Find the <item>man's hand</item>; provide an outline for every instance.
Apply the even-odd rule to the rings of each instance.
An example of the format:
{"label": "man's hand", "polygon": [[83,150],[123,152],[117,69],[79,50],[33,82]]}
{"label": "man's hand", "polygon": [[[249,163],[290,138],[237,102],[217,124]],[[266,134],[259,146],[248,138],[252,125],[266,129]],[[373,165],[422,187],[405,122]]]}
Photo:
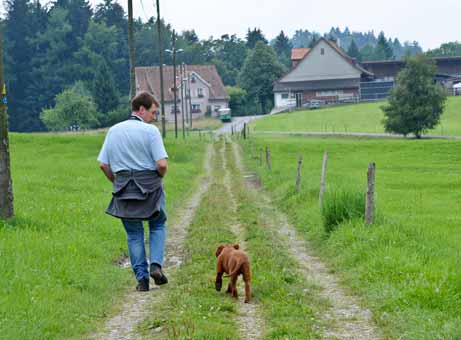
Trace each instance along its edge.
{"label": "man's hand", "polygon": [[157,171],[161,177],[164,177],[166,174],[168,166],[167,165],[167,160],[165,159],[161,159],[156,162],[156,167]]}
{"label": "man's hand", "polygon": [[100,168],[103,172],[107,178],[110,182],[114,182],[115,177],[108,164],[100,163]]}

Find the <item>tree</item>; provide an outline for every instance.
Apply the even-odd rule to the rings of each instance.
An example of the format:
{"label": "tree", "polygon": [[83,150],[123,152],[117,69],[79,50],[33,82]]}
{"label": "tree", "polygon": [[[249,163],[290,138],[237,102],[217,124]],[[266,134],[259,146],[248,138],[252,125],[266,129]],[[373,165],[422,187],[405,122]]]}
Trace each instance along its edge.
{"label": "tree", "polygon": [[50,130],[57,131],[67,130],[71,126],[76,125],[82,128],[89,128],[96,127],[98,123],[96,116],[97,114],[95,106],[90,97],[84,96],[77,93],[71,89],[68,89],[56,96],[56,106],[51,109],[42,110],[41,118],[44,123]]}
{"label": "tree", "polygon": [[116,109],[119,103],[118,96],[119,96],[115,87],[114,78],[106,62],[103,59],[100,63],[96,71],[93,82],[92,91],[93,96],[93,100],[96,105],[97,111],[101,114],[99,118],[100,123],[104,126],[107,121],[106,117],[108,112],[112,111]]}
{"label": "tree", "polygon": [[384,34],[384,32],[381,32],[378,37],[378,41],[374,52],[374,59],[377,60],[388,60],[392,58],[393,56],[393,52],[392,48],[389,44]]}
{"label": "tree", "polygon": [[32,16],[31,5],[28,0],[10,0],[6,2],[7,10],[5,29],[6,55],[6,78],[9,86],[10,128],[14,131],[24,131],[39,130],[42,128],[41,123],[38,117],[39,112],[34,111],[34,106],[28,105],[28,99],[34,95],[31,89],[31,85],[33,81],[32,68],[32,60],[35,55],[35,50],[32,42],[39,27],[31,27],[29,24],[37,19]]}
{"label": "tree", "polygon": [[242,88],[246,90],[250,98],[252,98],[260,105],[262,113],[266,113],[269,109],[269,105],[273,105],[273,82],[281,77],[284,71],[283,65],[278,61],[274,51],[271,47],[260,41],[256,45],[253,51],[251,51],[245,61],[239,77],[239,83]]}
{"label": "tree", "polygon": [[406,60],[406,67],[397,75],[397,85],[391,92],[388,105],[382,107],[386,118],[383,121],[386,131],[406,135],[413,132],[417,138],[420,138],[422,133],[433,128],[439,123],[446,99],[446,92],[441,86],[435,83],[433,79],[437,69],[435,63],[423,55],[420,55],[415,57],[411,57]]}
{"label": "tree", "polygon": [[[2,96],[0,104],[0,193],[1,191],[0,200],[0,218],[4,219],[12,217],[14,212],[13,207],[13,193],[10,166],[9,141],[8,132],[8,119],[6,111],[6,106],[3,100],[7,98]],[[0,88],[3,89],[5,83],[3,77],[3,28],[0,32]]]}
{"label": "tree", "polygon": [[373,46],[367,44],[360,50],[360,54],[363,62],[364,61],[374,60],[374,50]]}
{"label": "tree", "polygon": [[236,87],[228,86],[227,85],[226,90],[230,97],[229,106],[230,107],[232,111],[232,115],[235,116],[245,115],[246,114],[247,92],[243,89],[239,87],[235,86]]}
{"label": "tree", "polygon": [[247,40],[246,44],[249,49],[253,49],[256,45],[260,41],[267,45],[268,42],[259,28],[255,28],[252,30],[248,29],[247,35],[246,36],[246,40]]}
{"label": "tree", "polygon": [[362,57],[358,48],[354,40],[352,40],[347,52],[347,54],[351,57],[356,59],[359,61],[363,60],[362,59]]}
{"label": "tree", "polygon": [[32,60],[34,76],[33,87],[36,94],[36,105],[41,108],[46,107],[51,107],[54,103],[54,98],[70,83],[69,79],[73,79],[72,83],[79,79],[75,74],[75,70],[76,64],[73,59],[73,52],[68,48],[67,41],[68,36],[73,31],[67,17],[68,11],[60,7],[55,7],[51,11],[46,31],[38,35],[36,42],[40,49],[36,57]]}
{"label": "tree", "polygon": [[274,42],[273,47],[278,57],[280,62],[286,67],[289,68],[291,64],[291,55],[292,45],[289,39],[282,30],[278,36],[276,37]]}
{"label": "tree", "polygon": [[440,47],[432,50],[427,51],[426,54],[427,55],[431,57],[435,57],[454,56],[461,56],[461,42],[455,41],[454,42],[450,42],[442,44]]}

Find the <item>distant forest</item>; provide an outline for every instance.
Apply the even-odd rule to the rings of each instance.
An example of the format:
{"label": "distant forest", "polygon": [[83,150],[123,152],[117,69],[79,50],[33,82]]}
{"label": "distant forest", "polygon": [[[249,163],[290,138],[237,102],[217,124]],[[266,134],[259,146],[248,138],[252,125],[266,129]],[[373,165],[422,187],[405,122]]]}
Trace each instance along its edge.
{"label": "distant forest", "polygon": [[[96,126],[106,126],[128,111],[129,73],[127,16],[123,8],[116,1],[106,0],[93,9],[87,0],[57,0],[44,7],[36,0],[6,0],[6,17],[0,22],[4,38],[5,72],[8,94],[9,129],[13,131],[42,131],[46,129],[40,117],[43,110],[54,107],[59,94],[61,103],[66,103],[75,94],[81,97],[77,102],[81,104],[81,98],[97,111]],[[244,39],[230,33],[217,38],[200,39],[193,30],[179,32],[177,46],[185,51],[178,56],[178,61],[190,64],[215,64],[225,85],[245,88],[244,84],[251,84],[251,77],[260,75],[252,75],[248,67],[248,74],[242,75],[244,63],[260,40],[276,58],[272,59],[286,71],[290,68],[290,53],[292,47],[309,47],[321,34],[300,29],[291,38],[282,32],[270,42],[259,28],[251,28]],[[414,54],[423,52],[417,42],[401,42],[396,38],[387,38],[382,31],[377,37],[373,31],[365,33],[351,32],[347,29],[333,28],[322,35],[334,40],[352,56],[360,60],[389,59],[398,59],[407,54]],[[135,37],[135,57],[137,66],[158,65],[159,55],[156,19],[142,20],[138,18],[134,23]],[[173,26],[162,21],[162,43],[164,48],[171,48]],[[455,53],[458,43],[453,47],[431,51],[432,55]],[[171,55],[165,53],[165,64],[172,64]],[[246,90],[250,97],[252,91]]]}

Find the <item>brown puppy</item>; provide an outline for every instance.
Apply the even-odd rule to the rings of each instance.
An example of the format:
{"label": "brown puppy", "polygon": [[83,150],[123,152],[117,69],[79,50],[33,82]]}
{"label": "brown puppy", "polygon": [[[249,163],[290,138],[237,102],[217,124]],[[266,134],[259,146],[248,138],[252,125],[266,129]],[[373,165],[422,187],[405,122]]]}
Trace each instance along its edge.
{"label": "brown puppy", "polygon": [[230,278],[230,282],[226,292],[231,293],[233,297],[238,298],[237,289],[237,281],[238,275],[242,274],[245,285],[245,303],[249,303],[251,294],[250,281],[251,280],[249,259],[245,251],[239,250],[239,244],[230,244],[228,245],[221,245],[216,249],[217,265],[217,271],[215,287],[217,291],[220,291],[222,287],[222,279],[223,273],[229,274],[226,276]]}

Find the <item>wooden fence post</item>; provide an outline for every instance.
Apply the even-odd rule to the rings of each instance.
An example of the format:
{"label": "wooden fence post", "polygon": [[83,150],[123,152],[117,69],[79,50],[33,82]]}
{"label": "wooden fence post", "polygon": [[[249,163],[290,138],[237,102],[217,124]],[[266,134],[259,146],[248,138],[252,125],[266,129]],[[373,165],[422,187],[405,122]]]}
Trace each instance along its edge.
{"label": "wooden fence post", "polygon": [[244,123],[243,128],[243,139],[246,139],[246,123]]}
{"label": "wooden fence post", "polygon": [[325,189],[326,173],[327,164],[328,158],[328,153],[325,151],[323,158],[322,166],[322,170],[320,184],[319,198],[320,208],[323,209],[323,202]]}
{"label": "wooden fence post", "polygon": [[271,153],[269,147],[266,146],[266,161],[267,167],[270,172],[271,169]]}
{"label": "wooden fence post", "polygon": [[365,219],[365,224],[368,225],[373,224],[375,206],[374,203],[374,198],[375,176],[375,163],[370,163],[368,167],[367,178],[367,191],[366,196]]}
{"label": "wooden fence post", "polygon": [[231,134],[233,137],[234,133],[234,129],[232,124],[231,126]]}
{"label": "wooden fence post", "polygon": [[296,191],[298,192],[300,191],[301,173],[302,160],[302,156],[303,155],[299,154],[298,159],[297,175],[296,182]]}

